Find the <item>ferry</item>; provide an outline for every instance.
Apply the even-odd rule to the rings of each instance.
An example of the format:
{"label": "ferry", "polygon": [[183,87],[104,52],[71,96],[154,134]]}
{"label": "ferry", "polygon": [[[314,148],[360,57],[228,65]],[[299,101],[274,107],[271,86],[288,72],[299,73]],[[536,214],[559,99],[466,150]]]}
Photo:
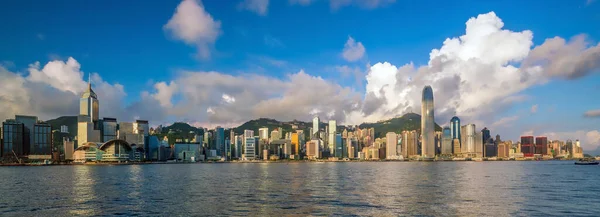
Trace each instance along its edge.
{"label": "ferry", "polygon": [[582,158],[584,159],[580,159],[574,163],[576,164],[574,165],[598,165],[599,163],[599,162],[592,158]]}

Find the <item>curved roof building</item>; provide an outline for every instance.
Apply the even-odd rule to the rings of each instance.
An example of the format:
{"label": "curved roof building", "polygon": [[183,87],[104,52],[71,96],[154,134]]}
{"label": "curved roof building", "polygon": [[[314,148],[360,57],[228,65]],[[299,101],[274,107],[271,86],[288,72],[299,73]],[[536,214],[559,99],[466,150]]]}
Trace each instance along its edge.
{"label": "curved roof building", "polygon": [[[74,155],[74,161],[79,163],[90,162],[122,162],[129,161],[142,160],[135,157],[140,156],[139,153],[143,153],[144,151],[142,147],[137,147],[130,145],[127,141],[120,139],[114,139],[104,143],[100,143],[88,142],[83,144],[75,150]],[[137,151],[138,155],[135,155]]]}

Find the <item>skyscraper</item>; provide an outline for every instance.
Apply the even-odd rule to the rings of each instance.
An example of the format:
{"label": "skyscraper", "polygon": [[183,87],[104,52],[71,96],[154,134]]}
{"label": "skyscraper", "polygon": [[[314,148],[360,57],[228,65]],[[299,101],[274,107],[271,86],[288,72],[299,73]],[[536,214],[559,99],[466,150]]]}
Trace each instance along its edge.
{"label": "skyscraper", "polygon": [[396,159],[398,155],[397,150],[397,144],[398,140],[397,138],[397,134],[393,132],[388,132],[386,135],[386,159]]}
{"label": "skyscraper", "polygon": [[548,155],[548,141],[547,137],[540,136],[535,138],[535,153],[538,154],[544,155]]}
{"label": "skyscraper", "polygon": [[329,120],[328,135],[328,144],[329,150],[330,155],[334,155],[337,156],[336,152],[335,154],[336,148],[336,132],[337,124],[335,120]]}
{"label": "skyscraper", "polygon": [[334,154],[335,152],[335,157],[340,158],[344,157],[343,152],[344,154],[343,149],[344,149],[343,146],[342,137],[341,133],[337,133],[336,135],[335,133],[335,149]]}
{"label": "skyscraper", "polygon": [[491,140],[490,130],[485,127],[484,128],[481,132],[482,132],[482,140],[484,144],[489,142],[490,138]]}
{"label": "skyscraper", "polygon": [[451,128],[449,127],[444,127],[443,130],[442,137],[442,141],[441,154],[447,155],[453,153],[452,150],[453,149],[452,142]]}
{"label": "skyscraper", "polygon": [[264,140],[268,140],[269,138],[269,129],[267,128],[260,128],[258,129],[259,139]]}
{"label": "skyscraper", "polygon": [[521,151],[524,155],[526,157],[533,157],[534,153],[535,153],[534,146],[534,137],[532,136],[521,136]]}
{"label": "skyscraper", "polygon": [[224,158],[227,156],[226,153],[225,141],[224,128],[217,126],[215,130],[216,138],[215,137],[216,149],[217,155],[220,156]]}
{"label": "skyscraper", "polygon": [[461,137],[461,128],[460,119],[456,116],[455,116],[451,119],[450,124],[451,138],[453,142],[452,147],[456,146],[455,145],[454,142],[455,140],[453,139],[459,139],[457,140],[459,144],[457,144],[460,149],[461,143],[460,145]]}
{"label": "skyscraper", "polygon": [[83,93],[81,98],[80,99],[80,116],[84,116],[88,118],[89,118],[90,123],[91,122],[99,120],[99,102],[95,93],[92,89],[91,86],[91,81],[88,81],[88,86],[87,90]]}
{"label": "skyscraper", "polygon": [[313,125],[312,127],[313,131],[313,135],[310,136],[310,138],[314,138],[314,137],[318,138],[319,136],[319,126],[320,120],[318,116],[315,116],[313,119]]}
{"label": "skyscraper", "polygon": [[412,156],[417,155],[418,150],[418,142],[419,136],[418,132],[413,130],[414,131],[403,131],[402,134],[402,149],[401,147],[402,154],[404,158],[408,158]]}
{"label": "skyscraper", "polygon": [[87,90],[85,90],[80,99],[80,112],[78,118],[78,128],[77,137],[78,147],[85,143],[90,142],[100,142],[102,141],[100,129],[96,124],[99,119],[99,102],[97,96],[91,87],[91,82],[88,82],[88,86]]}
{"label": "skyscraper", "polygon": [[431,86],[425,86],[422,92],[422,98],[421,121],[422,145],[422,157],[427,158],[435,158],[435,145],[434,132],[435,128],[434,115],[434,103],[433,92]]}

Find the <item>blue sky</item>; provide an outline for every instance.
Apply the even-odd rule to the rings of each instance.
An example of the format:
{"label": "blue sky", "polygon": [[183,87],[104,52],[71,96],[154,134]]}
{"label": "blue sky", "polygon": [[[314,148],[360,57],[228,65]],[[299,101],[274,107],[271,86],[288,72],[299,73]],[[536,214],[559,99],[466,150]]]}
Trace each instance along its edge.
{"label": "blue sky", "polygon": [[[411,111],[419,112],[418,93],[425,82],[433,79],[436,99],[436,122],[444,124],[453,115],[457,115],[467,122],[490,127],[493,134],[499,133],[515,140],[522,134],[546,135],[560,139],[580,139],[592,145],[585,146],[592,150],[600,145],[599,120],[595,111],[600,110],[600,80],[597,45],[600,38],[600,1],[400,1],[380,0],[246,1],[192,1],[209,20],[194,20],[194,14],[180,13],[190,21],[174,29],[166,26],[177,14],[182,1],[69,1],[2,1],[0,11],[0,63],[4,69],[3,80],[17,79],[28,95],[22,97],[23,102],[0,95],[4,104],[3,119],[21,111],[48,119],[76,112],[76,92],[66,87],[64,82],[76,77],[77,88],[89,73],[97,73],[94,82],[98,89],[107,88],[101,99],[103,116],[113,116],[122,119],[143,118],[159,124],[175,121],[186,121],[200,126],[232,125],[270,114],[275,118],[309,120],[314,114],[343,123],[355,123],[385,119]],[[458,65],[431,73],[431,49],[441,49],[445,40],[465,35],[465,22],[493,11],[490,26],[500,20],[503,24],[499,29],[527,36],[526,30],[533,35],[525,42],[515,35],[516,42],[526,44],[514,49],[505,41],[475,44],[482,40],[471,40],[475,48],[501,44],[470,58],[485,59],[495,53],[512,53],[508,63],[499,63],[495,68],[487,61],[472,74],[463,74]],[[519,88],[500,88],[493,96],[475,95],[475,88],[490,88],[488,84],[454,92],[438,78],[455,74],[466,82],[493,82],[502,72],[501,67],[513,66],[524,71],[527,60],[537,58],[541,72],[532,72],[530,79],[514,86],[508,77],[506,83]],[[552,55],[540,49],[537,57],[531,51],[553,37],[564,39],[567,43],[557,49],[562,56]],[[574,76],[560,63],[567,58],[569,65],[591,61],[584,69],[583,76]],[[69,107],[62,107],[40,99],[48,99],[40,92],[63,94],[67,98],[75,98],[60,103]],[[350,37],[355,41],[350,48],[358,58],[350,60],[342,55]],[[403,75],[412,81],[403,86],[400,81],[386,84],[386,79]],[[414,68],[403,74],[391,70],[413,62]],[[579,50],[574,37],[585,33],[584,47]],[[213,22],[207,27],[215,36],[193,27],[208,25],[203,21]],[[73,57],[80,68],[67,64],[68,57]],[[389,62],[393,67],[370,67]],[[446,52],[468,54],[448,47]],[[524,47],[528,49],[520,53],[509,51]],[[193,36],[187,41],[183,35],[186,31]],[[43,68],[53,61],[58,67]],[[270,112],[271,106],[285,109]],[[487,78],[485,67],[492,67]],[[457,101],[464,105],[453,108]]]}

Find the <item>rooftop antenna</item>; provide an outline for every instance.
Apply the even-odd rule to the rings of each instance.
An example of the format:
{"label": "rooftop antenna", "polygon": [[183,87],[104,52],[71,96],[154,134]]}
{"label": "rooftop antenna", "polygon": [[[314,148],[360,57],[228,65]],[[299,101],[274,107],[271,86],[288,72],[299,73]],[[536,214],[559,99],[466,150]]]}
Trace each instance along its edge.
{"label": "rooftop antenna", "polygon": [[88,73],[88,88],[91,89],[91,73]]}

